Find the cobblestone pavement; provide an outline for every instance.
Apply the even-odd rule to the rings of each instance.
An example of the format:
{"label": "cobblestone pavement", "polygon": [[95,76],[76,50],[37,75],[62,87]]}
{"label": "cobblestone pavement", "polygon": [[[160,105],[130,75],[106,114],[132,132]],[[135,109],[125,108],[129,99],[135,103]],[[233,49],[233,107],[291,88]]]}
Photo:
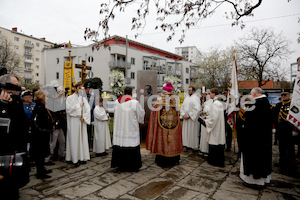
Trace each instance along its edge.
{"label": "cobblestone pavement", "polygon": [[[104,200],[114,199],[125,200],[155,199],[158,200],[172,200],[176,199],[185,200],[204,200],[208,199],[225,200],[267,200],[300,199],[300,179],[287,176],[280,174],[278,168],[273,165],[272,179],[271,184],[266,187],[262,190],[257,190],[245,187],[239,177],[238,178],[240,162],[237,155],[232,152],[225,152],[225,168],[214,167],[208,164],[205,157],[200,156],[198,152],[186,152],[182,154],[180,164],[170,168],[162,168],[157,166],[154,162],[155,156],[150,154],[145,149],[142,153],[143,167],[137,172],[132,173],[122,172],[116,172],[110,168],[111,150],[107,156],[101,157],[96,157],[91,152],[91,160],[77,168],[72,165],[65,162],[56,161],[54,166],[46,166],[53,171],[50,179],[40,180],[35,178],[35,166],[31,170],[30,182],[24,187],[20,189],[20,200],[29,199],[27,200],[42,199],[54,200],[67,199]],[[278,146],[273,146],[273,162],[278,162]],[[299,158],[297,161],[299,170]]]}

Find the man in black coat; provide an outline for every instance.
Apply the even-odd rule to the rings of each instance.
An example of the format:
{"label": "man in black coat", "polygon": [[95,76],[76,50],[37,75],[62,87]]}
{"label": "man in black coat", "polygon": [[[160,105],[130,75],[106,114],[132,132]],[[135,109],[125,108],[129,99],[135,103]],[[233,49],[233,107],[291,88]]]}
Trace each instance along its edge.
{"label": "man in black coat", "polygon": [[290,95],[288,92],[282,92],[281,95],[282,101],[276,104],[275,110],[276,124],[276,130],[278,134],[279,140],[279,155],[280,153],[279,166],[280,168],[282,173],[289,175],[293,175],[296,173],[295,156],[294,138],[292,134],[294,126],[286,119],[289,111],[291,102]]}
{"label": "man in black coat", "polygon": [[[19,152],[26,152],[25,129],[25,114],[23,108],[23,104],[19,94],[21,90],[18,79],[14,75],[8,74],[0,76],[0,81],[1,85],[6,85],[2,89],[0,96],[1,96],[0,106],[1,118],[6,119],[10,119],[10,123],[6,126],[1,126],[0,137],[0,156],[14,155]],[[2,199],[18,199],[18,189],[29,181],[29,168],[28,171],[28,177],[26,172],[24,177],[17,176],[19,177],[14,176],[13,169],[11,174],[7,173],[1,169],[0,176],[2,175],[2,181],[0,177],[0,194]],[[22,178],[22,184],[18,179]]]}
{"label": "man in black coat", "polygon": [[247,108],[243,108],[246,110],[245,115],[244,131],[240,134],[242,147],[241,150],[241,157],[240,178],[244,181],[244,185],[257,188],[262,188],[265,184],[270,182],[271,177],[272,157],[272,118],[271,105],[270,105],[267,97],[263,94],[263,90],[257,87],[252,89],[251,94],[253,98]]}

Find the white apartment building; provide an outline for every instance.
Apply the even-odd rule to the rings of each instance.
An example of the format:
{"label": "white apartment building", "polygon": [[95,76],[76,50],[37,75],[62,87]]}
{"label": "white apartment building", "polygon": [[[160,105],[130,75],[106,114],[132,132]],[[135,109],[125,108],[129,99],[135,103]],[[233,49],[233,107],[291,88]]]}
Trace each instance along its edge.
{"label": "white apartment building", "polygon": [[18,75],[25,80],[25,83],[42,83],[43,78],[42,74],[42,54],[43,50],[52,47],[53,43],[46,41],[45,38],[37,38],[18,32],[17,28],[12,28],[12,30],[0,27],[0,40],[3,40],[4,37],[9,41],[16,54],[21,57],[21,62],[19,66],[19,70],[15,72],[17,76]]}
{"label": "white apartment building", "polygon": [[[150,46],[128,39],[126,44],[126,38],[118,36],[111,36],[106,43],[110,45],[110,49],[101,47],[99,50],[92,50],[92,46],[80,47],[71,47],[71,56],[73,61],[73,65],[82,63],[82,59],[86,61],[86,65],[93,67],[87,78],[98,77],[103,81],[103,91],[111,91],[111,88],[109,84],[109,76],[111,71],[115,69],[123,71],[126,78],[127,86],[133,87],[133,91],[136,92],[137,86],[137,70],[156,70],[158,74],[158,91],[161,91],[164,77],[168,75],[174,75],[178,77],[182,80],[182,85],[181,90],[187,90],[190,83],[190,78],[191,68],[195,64],[184,60],[181,56]],[[55,49],[47,49],[43,51],[43,58],[44,80],[43,85],[49,85],[55,79],[59,85],[63,85],[64,62],[69,60],[69,48],[57,48]],[[80,82],[80,75],[81,69],[74,69],[76,82]]]}
{"label": "white apartment building", "polygon": [[201,55],[200,51],[196,48],[198,47],[192,46],[188,46],[184,47],[176,47],[175,49],[175,53],[185,58],[185,60],[186,60],[195,64],[198,64],[199,60],[199,59]]}

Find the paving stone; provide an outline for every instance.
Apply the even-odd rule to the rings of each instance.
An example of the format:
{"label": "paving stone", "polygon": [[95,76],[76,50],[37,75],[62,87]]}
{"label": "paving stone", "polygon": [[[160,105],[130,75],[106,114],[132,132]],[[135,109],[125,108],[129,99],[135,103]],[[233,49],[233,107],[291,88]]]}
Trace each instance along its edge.
{"label": "paving stone", "polygon": [[173,185],[174,185],[174,182],[171,181],[166,179],[159,178],[155,178],[151,180],[132,191],[130,194],[135,197],[146,200],[154,199],[156,198],[166,191]]}
{"label": "paving stone", "polygon": [[97,196],[95,194],[91,194],[87,196],[86,196],[80,199],[85,200],[108,200],[105,198]]}
{"label": "paving stone", "polygon": [[83,171],[70,175],[66,176],[65,176],[58,180],[49,180],[45,181],[42,185],[38,185],[35,187],[33,188],[35,189],[40,192],[41,192],[45,195],[49,195],[56,192],[66,188],[74,186],[79,184],[84,181],[91,179],[90,175],[96,175],[97,172],[93,170],[88,169]]}
{"label": "paving stone", "polygon": [[76,168],[73,164],[69,164],[65,166],[67,167],[62,170],[66,172],[66,173],[73,174],[77,172],[79,172],[86,169],[91,168],[91,167],[96,165],[96,163],[88,161],[87,162],[86,164],[82,164],[77,167]]}
{"label": "paving stone", "polygon": [[246,187],[243,185],[243,181],[241,179],[237,179],[231,178],[228,177],[222,184],[219,189],[224,190],[225,190],[236,193],[241,194],[257,195],[256,196],[260,193],[258,192],[260,191]]}
{"label": "paving stone", "polygon": [[208,194],[215,191],[222,181],[220,181],[210,180],[199,176],[189,175],[186,177],[178,183],[176,184],[179,186],[180,186],[193,190]]}
{"label": "paving stone", "polygon": [[139,184],[145,183],[146,182],[151,179],[152,179],[158,175],[164,172],[164,170],[160,168],[152,167],[148,167],[147,169],[141,170],[137,173],[135,173],[130,176],[126,178],[126,180]]}
{"label": "paving stone", "polygon": [[213,199],[218,200],[257,200],[258,198],[258,192],[256,195],[252,194],[250,194],[244,193],[244,194],[232,191],[224,190],[220,189],[213,195]]}
{"label": "paving stone", "polygon": [[106,156],[102,157],[96,157],[92,159],[92,162],[96,162],[94,163],[99,164],[106,162],[110,162],[111,160],[111,155],[110,157]]}
{"label": "paving stone", "polygon": [[22,195],[20,196],[25,195],[40,196],[41,196],[43,195],[39,192],[33,189],[29,188],[26,188],[28,189],[19,190],[19,195]]}
{"label": "paving stone", "polygon": [[300,197],[300,183],[298,178],[298,180],[294,178],[290,177],[280,174],[272,173],[271,176],[272,178],[270,186],[267,187],[267,189],[291,195],[298,196]]}
{"label": "paving stone", "polygon": [[90,181],[91,181],[97,184],[102,186],[106,186],[118,181],[124,179],[129,176],[133,174],[132,173],[126,172],[119,173],[111,171],[91,179]]}
{"label": "paving stone", "polygon": [[182,179],[184,177],[192,172],[192,171],[196,168],[185,165],[181,165],[179,164],[172,168],[167,171],[166,171],[160,175],[160,177],[168,179],[171,179],[173,181],[178,181]]}
{"label": "paving stone", "polygon": [[73,199],[76,198],[81,198],[95,192],[103,187],[89,181],[87,181],[83,183],[74,187],[69,188],[59,191],[59,195],[61,195],[65,197]]}
{"label": "paving stone", "polygon": [[299,199],[299,197],[293,197],[292,195],[279,193],[280,192],[276,192],[269,190],[264,190],[261,195],[260,200],[282,200],[291,199],[289,200],[295,199]]}
{"label": "paving stone", "polygon": [[66,198],[58,196],[54,196],[56,197],[48,197],[42,199],[44,200],[65,200]]}
{"label": "paving stone", "polygon": [[221,168],[209,168],[201,166],[199,167],[197,167],[191,174],[191,175],[200,176],[206,178],[215,180],[219,180],[223,179],[228,175],[228,171],[225,170]]}
{"label": "paving stone", "polygon": [[34,196],[25,194],[21,194],[19,200],[39,200],[43,198],[43,196]]}
{"label": "paving stone", "polygon": [[142,200],[140,199],[127,194],[124,195],[117,199],[120,200]]}
{"label": "paving stone", "polygon": [[194,198],[191,200],[209,200],[212,198],[209,197],[210,195],[203,193],[202,193],[198,195]]}
{"label": "paving stone", "polygon": [[96,194],[105,198],[110,199],[115,199],[125,194],[133,189],[137,186],[137,184],[130,182],[126,180],[121,180],[103,189],[99,192]]}
{"label": "paving stone", "polygon": [[192,199],[198,195],[199,195],[199,193],[188,189],[176,186],[173,187],[163,195],[164,198],[170,200],[185,200]]}
{"label": "paving stone", "polygon": [[91,168],[92,169],[98,171],[98,172],[103,173],[108,172],[113,170],[111,167],[111,161],[107,161],[96,165]]}

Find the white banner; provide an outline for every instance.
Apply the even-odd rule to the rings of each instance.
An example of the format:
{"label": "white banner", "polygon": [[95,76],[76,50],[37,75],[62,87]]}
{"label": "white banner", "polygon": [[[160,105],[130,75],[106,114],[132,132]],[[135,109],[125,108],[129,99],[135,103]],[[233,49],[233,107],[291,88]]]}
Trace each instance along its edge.
{"label": "white banner", "polygon": [[296,78],[294,86],[292,100],[291,99],[290,109],[287,118],[290,123],[291,123],[300,130],[300,93],[300,57],[297,59],[298,63],[297,74],[297,78]]}
{"label": "white banner", "polygon": [[237,67],[235,59],[235,55],[233,59],[233,63],[231,77],[229,88],[230,87],[228,92],[227,99],[226,107],[227,109],[227,114],[228,116],[234,112],[234,111],[238,111],[239,109],[237,106],[239,102],[239,93],[238,89],[237,72]]}

